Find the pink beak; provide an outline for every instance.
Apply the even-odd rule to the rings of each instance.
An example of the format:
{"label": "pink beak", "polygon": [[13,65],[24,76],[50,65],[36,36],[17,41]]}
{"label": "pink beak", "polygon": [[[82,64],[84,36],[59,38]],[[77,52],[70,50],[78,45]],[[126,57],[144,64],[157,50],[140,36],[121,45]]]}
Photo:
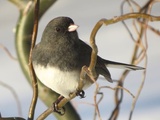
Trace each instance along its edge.
{"label": "pink beak", "polygon": [[73,24],[71,24],[68,28],[69,33],[70,32],[74,32],[72,31],[78,30],[76,29],[80,26]]}

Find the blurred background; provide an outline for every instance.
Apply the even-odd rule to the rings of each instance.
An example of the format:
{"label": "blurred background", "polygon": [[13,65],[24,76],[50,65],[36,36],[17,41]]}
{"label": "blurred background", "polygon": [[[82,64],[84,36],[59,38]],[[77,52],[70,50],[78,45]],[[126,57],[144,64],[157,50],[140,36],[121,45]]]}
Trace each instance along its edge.
{"label": "blurred background", "polygon": [[[17,60],[11,59],[2,48],[4,45],[16,59],[17,58],[15,48],[15,33],[14,33],[17,22],[19,16],[19,12],[18,8],[7,0],[0,0],[0,112],[2,116],[21,116],[27,118],[29,108],[32,95],[32,90],[21,70],[20,66]],[[78,32],[81,39],[87,43],[89,43],[89,39],[91,31],[99,19],[103,18],[110,19],[116,16],[120,16],[120,5],[123,0],[118,0],[106,1],[108,0],[94,1],[90,0],[86,1],[71,0],[69,1],[65,0],[63,1],[57,1],[44,15],[41,19],[39,23],[39,27],[37,39],[37,42],[39,42],[41,38],[42,33],[47,23],[54,18],[58,16],[68,16],[72,18],[77,25],[79,25]],[[147,57],[148,55],[147,73],[145,83],[142,91],[136,105],[133,115],[132,120],[160,120],[160,78],[160,73],[159,75],[160,67],[160,36],[159,36],[148,30],[147,33],[148,46]],[[103,26],[99,31],[96,38],[99,52],[99,55],[106,59],[123,62],[129,64],[133,53],[134,44],[124,26],[120,22],[109,26]],[[89,120],[93,119],[94,107],[87,103],[94,103],[93,98],[94,93],[95,89],[95,85],[86,90],[86,98],[82,99],[76,98],[72,100],[72,102],[83,120]],[[114,95],[112,89],[103,89],[104,97],[102,101],[99,105],[100,112],[103,119],[108,119],[113,110],[114,106]],[[136,94],[141,82],[141,77],[142,71],[132,71],[127,77],[124,86],[126,88],[135,95]],[[120,116],[119,114],[118,120],[127,120],[129,116],[130,111],[133,99],[131,95],[124,91],[124,98],[121,107]],[[35,118],[45,110],[46,110],[46,106],[39,99],[38,101]],[[109,69],[114,80],[119,79],[123,70],[110,68]],[[153,8],[150,14],[160,16],[159,12],[160,10],[160,3],[158,3],[153,6]],[[13,95],[14,95],[13,91],[9,90],[9,86],[13,88],[19,100],[21,107],[21,112],[19,112],[16,101]],[[104,78],[100,77],[99,84],[114,87],[115,84],[108,83]],[[148,23],[153,26],[159,30],[160,26],[160,22]],[[147,0],[137,1],[140,5],[144,5]],[[51,115],[46,119],[57,119]],[[126,7],[124,13],[129,12],[129,8]],[[132,25],[132,23],[127,19],[128,24]],[[138,65],[143,66],[143,62]]]}

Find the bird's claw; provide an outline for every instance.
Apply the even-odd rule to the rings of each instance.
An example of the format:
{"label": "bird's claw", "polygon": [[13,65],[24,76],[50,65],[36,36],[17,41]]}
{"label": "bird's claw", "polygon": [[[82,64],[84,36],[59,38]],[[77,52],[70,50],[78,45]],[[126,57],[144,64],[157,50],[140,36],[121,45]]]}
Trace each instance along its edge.
{"label": "bird's claw", "polygon": [[85,98],[85,92],[82,90],[77,90],[77,91],[76,95],[79,96],[81,97],[79,98]]}
{"label": "bird's claw", "polygon": [[58,105],[55,101],[53,104],[53,112],[55,112],[62,116],[63,115],[65,114],[65,107],[59,108],[58,109]]}

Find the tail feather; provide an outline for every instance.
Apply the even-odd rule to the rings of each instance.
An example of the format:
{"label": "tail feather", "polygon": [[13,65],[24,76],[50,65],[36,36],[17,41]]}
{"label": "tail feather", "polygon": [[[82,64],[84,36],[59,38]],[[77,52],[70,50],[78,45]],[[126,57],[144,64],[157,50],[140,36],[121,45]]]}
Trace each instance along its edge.
{"label": "tail feather", "polygon": [[123,69],[132,70],[141,70],[145,69],[145,68],[133,65],[129,64],[128,64],[117,62],[106,60],[103,59],[105,63],[106,67],[111,67]]}

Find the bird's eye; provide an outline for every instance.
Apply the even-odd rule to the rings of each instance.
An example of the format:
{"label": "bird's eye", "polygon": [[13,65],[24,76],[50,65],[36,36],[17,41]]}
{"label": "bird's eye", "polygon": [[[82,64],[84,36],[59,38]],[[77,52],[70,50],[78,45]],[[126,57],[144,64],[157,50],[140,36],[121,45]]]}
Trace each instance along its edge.
{"label": "bird's eye", "polygon": [[56,32],[60,32],[62,30],[58,27],[55,28]]}

